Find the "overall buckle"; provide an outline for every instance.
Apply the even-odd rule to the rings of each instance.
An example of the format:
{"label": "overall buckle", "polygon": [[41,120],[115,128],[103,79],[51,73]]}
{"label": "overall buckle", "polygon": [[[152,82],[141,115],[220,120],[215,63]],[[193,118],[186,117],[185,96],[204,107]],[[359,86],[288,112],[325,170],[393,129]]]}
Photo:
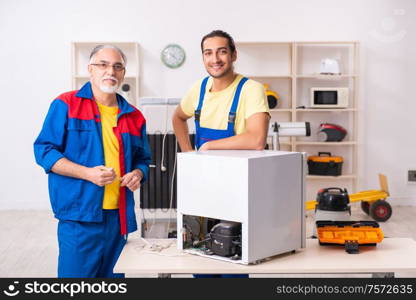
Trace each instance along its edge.
{"label": "overall buckle", "polygon": [[200,121],[200,119],[201,111],[199,110],[197,111],[195,111],[194,115],[195,121]]}
{"label": "overall buckle", "polygon": [[237,114],[231,113],[230,113],[228,117],[228,123],[235,123],[236,115]]}

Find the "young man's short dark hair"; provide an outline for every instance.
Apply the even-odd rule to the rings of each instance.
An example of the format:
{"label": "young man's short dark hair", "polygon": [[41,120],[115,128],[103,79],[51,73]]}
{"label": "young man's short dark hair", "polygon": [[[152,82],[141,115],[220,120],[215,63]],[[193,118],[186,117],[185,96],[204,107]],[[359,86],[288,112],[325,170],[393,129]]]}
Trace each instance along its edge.
{"label": "young man's short dark hair", "polygon": [[221,30],[215,30],[210,33],[204,36],[201,41],[201,51],[203,51],[203,45],[204,41],[208,38],[217,37],[222,37],[227,39],[228,41],[228,45],[232,53],[234,53],[236,49],[235,44],[233,39],[228,33]]}

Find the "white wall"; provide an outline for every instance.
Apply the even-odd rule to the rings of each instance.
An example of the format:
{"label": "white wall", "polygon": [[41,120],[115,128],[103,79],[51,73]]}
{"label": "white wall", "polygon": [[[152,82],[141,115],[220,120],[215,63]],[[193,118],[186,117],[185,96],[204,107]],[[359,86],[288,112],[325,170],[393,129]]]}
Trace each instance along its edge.
{"label": "white wall", "polygon": [[[364,189],[376,188],[378,184],[376,174],[381,171],[389,175],[390,187],[395,203],[416,205],[416,185],[407,185],[406,180],[407,168],[416,168],[416,156],[414,155],[416,124],[413,120],[416,107],[414,96],[414,79],[410,73],[416,69],[415,7],[416,2],[411,0],[352,0],[348,1],[320,0],[277,1],[273,0],[243,1],[203,0],[123,0],[61,1],[45,0],[31,1],[1,0],[0,5],[0,48],[1,78],[0,82],[2,111],[0,122],[0,167],[0,208],[49,208],[47,189],[47,179],[42,170],[34,162],[32,144],[41,127],[44,116],[52,99],[60,93],[71,89],[70,72],[70,41],[135,41],[140,43],[143,62],[141,87],[143,96],[161,96],[180,97],[193,82],[205,73],[200,60],[199,44],[201,37],[213,29],[222,29],[229,32],[239,41],[345,40],[357,40],[361,42],[362,90],[361,136],[363,156],[360,166]],[[160,50],[171,41],[182,45],[187,53],[187,61],[181,69],[171,70],[163,66],[160,61]]]}

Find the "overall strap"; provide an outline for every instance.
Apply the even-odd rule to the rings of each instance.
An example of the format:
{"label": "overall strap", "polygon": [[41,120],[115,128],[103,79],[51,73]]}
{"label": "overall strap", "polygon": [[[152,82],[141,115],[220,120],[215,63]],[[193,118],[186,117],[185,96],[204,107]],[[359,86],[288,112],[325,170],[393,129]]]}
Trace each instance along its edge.
{"label": "overall strap", "polygon": [[205,78],[204,78],[201,84],[199,100],[198,106],[196,110],[195,109],[195,114],[194,119],[195,117],[195,122],[197,122],[199,123],[201,112],[202,107],[205,95],[207,83],[208,82],[209,76]]}
{"label": "overall strap", "polygon": [[240,96],[242,88],[245,83],[248,79],[249,78],[243,77],[240,81],[235,92],[232,104],[229,114],[228,119],[229,127],[231,124],[234,125],[236,117],[236,113],[238,106]]}

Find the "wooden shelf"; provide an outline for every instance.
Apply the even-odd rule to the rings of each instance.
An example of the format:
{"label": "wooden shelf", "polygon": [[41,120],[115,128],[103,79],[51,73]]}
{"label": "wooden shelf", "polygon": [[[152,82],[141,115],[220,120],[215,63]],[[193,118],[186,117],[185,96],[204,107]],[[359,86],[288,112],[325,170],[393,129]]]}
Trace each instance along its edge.
{"label": "wooden shelf", "polygon": [[314,145],[323,146],[350,146],[355,145],[358,143],[354,141],[342,142],[306,142],[298,141],[300,142],[295,142],[295,145],[305,145],[316,146]]}
{"label": "wooden shelf", "polygon": [[300,74],[298,75],[294,75],[294,77],[301,79],[315,79],[322,80],[335,81],[347,78],[355,78],[359,76],[355,75],[330,75],[312,74]]}
{"label": "wooden shelf", "polygon": [[291,111],[300,112],[355,112],[358,110],[354,108],[340,109],[300,109],[282,108],[283,109],[277,108],[279,109],[270,109],[270,112],[293,112]]}
{"label": "wooden shelf", "polygon": [[287,42],[283,41],[282,42],[274,41],[255,41],[257,42],[251,41],[239,41],[234,43],[237,45],[251,45],[255,46],[264,45],[286,45],[290,46],[294,43],[291,42]]}
{"label": "wooden shelf", "polygon": [[[360,103],[359,94],[359,43],[355,41],[308,41],[274,42],[262,41],[256,42],[244,41],[236,43],[245,55],[244,59],[248,61],[242,74],[257,81],[269,84],[270,89],[278,93],[280,97],[280,106],[270,110],[271,118],[270,122],[311,122],[311,139],[299,138],[284,139],[280,144],[282,150],[298,151],[302,150],[309,155],[316,155],[316,148],[335,150],[345,158],[343,167],[346,174],[341,176],[321,176],[307,175],[306,197],[316,193],[317,187],[326,185],[325,181],[332,180],[348,180],[347,188],[354,193],[358,186],[358,178],[359,148],[357,140],[358,132],[358,107]],[[349,91],[349,106],[345,108],[310,108],[310,91],[311,87],[347,87]],[[322,123],[335,123],[347,129],[348,133],[348,140],[341,142],[320,142],[317,128]],[[341,75],[321,75],[319,67],[323,58],[336,58],[339,62]],[[297,109],[298,106],[305,106],[305,109]],[[263,76],[258,74],[268,74]]]}
{"label": "wooden shelf", "polygon": [[277,79],[292,79],[292,76],[290,75],[248,75],[244,74],[243,73],[244,77],[251,78],[260,78]]}
{"label": "wooden shelf", "polygon": [[355,112],[358,110],[354,108],[349,108],[331,109],[317,109],[310,108],[306,109],[296,109],[296,112]]}
{"label": "wooden shelf", "polygon": [[268,111],[273,112],[292,112],[292,109],[271,109]]}
{"label": "wooden shelf", "polygon": [[357,41],[295,41],[294,43],[298,46],[319,46],[321,47],[326,45],[339,47],[340,46],[350,46],[355,45],[360,43]]}
{"label": "wooden shelf", "polygon": [[311,175],[307,175],[306,177],[307,179],[316,180],[334,180],[351,179],[356,179],[357,176],[354,174],[346,174],[348,175],[333,176],[329,176]]}

